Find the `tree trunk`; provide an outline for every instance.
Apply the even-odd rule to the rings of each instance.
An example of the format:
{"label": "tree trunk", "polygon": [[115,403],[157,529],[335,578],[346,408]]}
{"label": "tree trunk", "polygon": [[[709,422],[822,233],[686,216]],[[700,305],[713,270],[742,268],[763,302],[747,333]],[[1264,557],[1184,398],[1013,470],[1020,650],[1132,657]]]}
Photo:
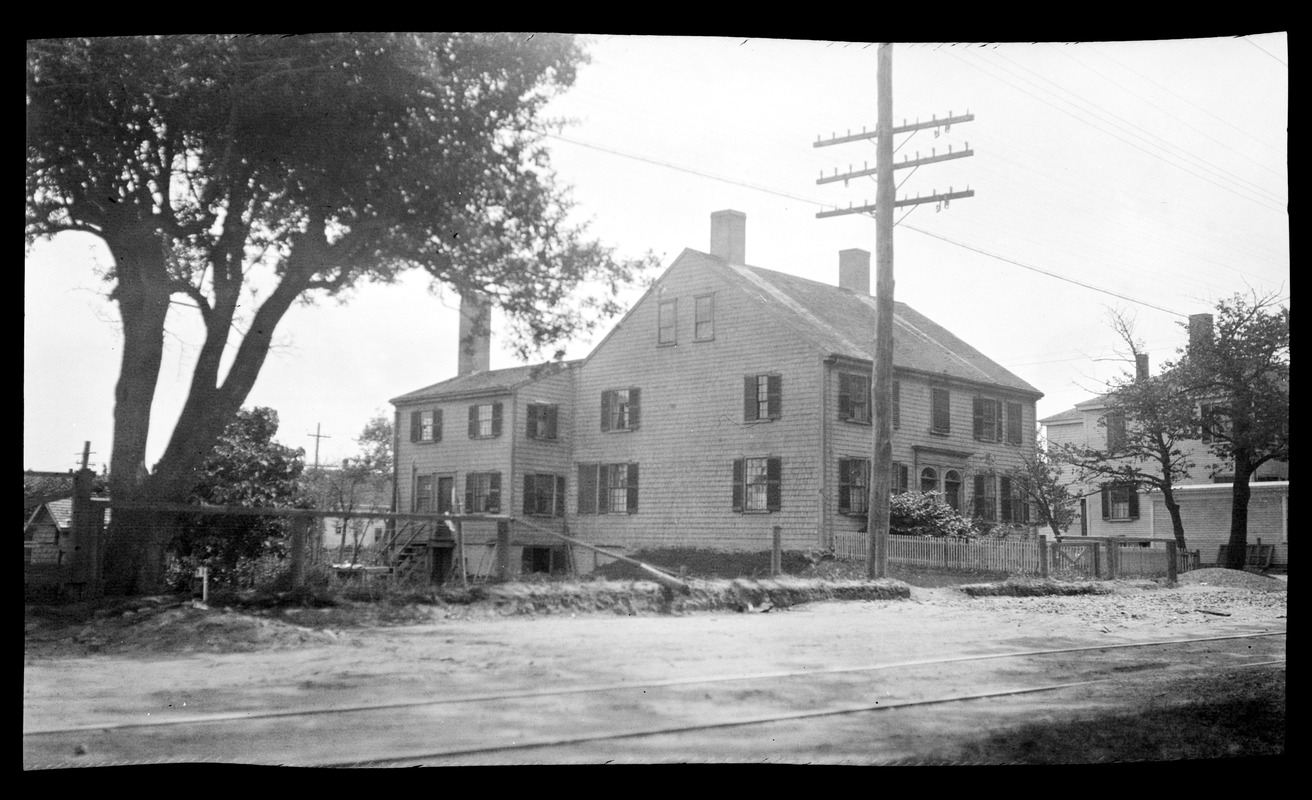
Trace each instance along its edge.
{"label": "tree trunk", "polygon": [[164,587],[165,554],[175,532],[173,515],[142,508],[113,507],[111,519],[111,535],[103,551],[104,577],[104,594],[109,596],[160,594]]}
{"label": "tree trunk", "polygon": [[1173,535],[1180,552],[1184,552],[1186,548],[1184,529],[1179,505],[1175,498],[1171,487],[1165,485],[1162,490],[1165,505],[1171,518]]}
{"label": "tree trunk", "polygon": [[1226,564],[1224,566],[1231,569],[1242,570],[1246,564],[1248,513],[1248,506],[1251,493],[1249,482],[1253,471],[1249,454],[1241,450],[1237,450],[1234,454],[1235,471],[1232,496],[1231,523]]}

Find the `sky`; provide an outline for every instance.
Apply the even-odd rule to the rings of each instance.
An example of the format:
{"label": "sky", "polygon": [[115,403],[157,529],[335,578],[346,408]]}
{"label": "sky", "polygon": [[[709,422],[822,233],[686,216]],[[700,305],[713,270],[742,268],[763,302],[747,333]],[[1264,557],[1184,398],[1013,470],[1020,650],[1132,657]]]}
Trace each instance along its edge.
{"label": "sky", "polygon": [[[896,136],[894,161],[967,150],[973,155],[895,172],[898,199],[969,188],[973,197],[895,210],[893,294],[1043,392],[1038,417],[1061,413],[1133,367],[1109,323],[1113,312],[1129,318],[1154,371],[1186,341],[1181,322],[1238,293],[1289,299],[1288,131],[1289,97],[1287,34],[1275,32],[1218,38],[1076,43],[895,43],[892,56],[894,124],[972,114],[973,121]],[[686,248],[708,251],[711,213],[728,208],[746,213],[746,263],[836,285],[839,251],[854,247],[877,253],[873,215],[816,216],[819,211],[875,202],[874,177],[819,184],[817,178],[875,165],[875,139],[817,148],[815,142],[877,126],[877,46],[868,42],[731,38],[590,35],[583,38],[591,60],[547,113],[571,121],[548,140],[558,181],[570,188],[576,221],[622,256],[658,255],[662,271]],[[247,402],[279,411],[279,442],[306,450],[307,462],[335,463],[358,452],[356,437],[372,417],[393,412],[389,399],[456,375],[456,299],[411,274],[393,285],[366,285],[337,300],[293,307],[280,326],[269,358]],[[112,261],[97,239],[64,233],[26,251],[24,289],[24,468],[61,471],[78,466],[85,441],[95,470],[108,462],[121,339],[117,312],[97,271]],[[147,455],[152,463],[162,452],[180,410],[200,335],[181,308],[172,314]],[[519,365],[493,316],[492,369]],[[611,325],[565,344],[567,358],[585,358]],[[634,289],[622,297],[627,307],[641,295]]]}

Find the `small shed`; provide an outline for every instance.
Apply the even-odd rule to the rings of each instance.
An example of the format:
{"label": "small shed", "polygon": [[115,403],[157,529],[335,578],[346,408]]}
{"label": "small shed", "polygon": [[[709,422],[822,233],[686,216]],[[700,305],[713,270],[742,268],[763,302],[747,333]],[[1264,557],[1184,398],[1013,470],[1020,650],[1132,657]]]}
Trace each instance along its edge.
{"label": "small shed", "polygon": [[[73,499],[69,497],[42,502],[29,516],[24,526],[24,576],[25,594],[38,591],[59,593],[84,586],[90,577],[86,574],[91,567],[91,559],[86,556],[88,542],[80,541],[73,522]],[[86,530],[97,531],[102,530],[108,515],[107,501],[93,499],[90,505],[95,518]]]}

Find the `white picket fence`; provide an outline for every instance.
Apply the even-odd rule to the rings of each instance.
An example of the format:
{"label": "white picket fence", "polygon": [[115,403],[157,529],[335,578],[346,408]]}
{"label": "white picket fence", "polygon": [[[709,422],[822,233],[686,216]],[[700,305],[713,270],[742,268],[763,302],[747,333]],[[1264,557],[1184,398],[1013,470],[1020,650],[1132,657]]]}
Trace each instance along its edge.
{"label": "white picket fence", "polygon": [[[888,559],[890,563],[914,567],[1037,575],[1041,572],[1038,542],[1031,540],[982,539],[964,539],[889,535],[888,540]],[[868,535],[861,533],[835,533],[834,554],[839,559],[864,560],[868,551]]]}

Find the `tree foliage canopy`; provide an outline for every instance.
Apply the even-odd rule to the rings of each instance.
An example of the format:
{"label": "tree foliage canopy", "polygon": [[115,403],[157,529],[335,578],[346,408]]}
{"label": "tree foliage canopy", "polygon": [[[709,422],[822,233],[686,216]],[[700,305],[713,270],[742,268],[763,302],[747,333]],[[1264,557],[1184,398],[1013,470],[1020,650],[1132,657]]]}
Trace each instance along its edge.
{"label": "tree foliage canopy", "polygon": [[[622,261],[569,220],[568,194],[555,183],[543,141],[554,122],[543,118],[544,103],[571,84],[584,55],[570,36],[506,34],[364,34],[284,36],[175,36],[32,40],[27,44],[26,240],[79,230],[101,237],[114,258],[106,274],[123,323],[123,355],[116,395],[110,489],[117,500],[182,500],[195,484],[204,459],[245,400],[259,375],[277,325],[294,302],[339,294],[362,281],[391,281],[401,270],[423,269],[437,285],[486,295],[503,311],[520,355],[540,351],[619,312],[614,294],[652,260]],[[147,471],[146,446],[168,312],[173,304],[195,308],[205,328],[186,402],[161,460]],[[146,537],[154,564],[140,572],[139,557],[105,567],[111,585],[135,569],[146,584],[159,569],[164,534]],[[585,286],[604,288],[580,297]]]}

